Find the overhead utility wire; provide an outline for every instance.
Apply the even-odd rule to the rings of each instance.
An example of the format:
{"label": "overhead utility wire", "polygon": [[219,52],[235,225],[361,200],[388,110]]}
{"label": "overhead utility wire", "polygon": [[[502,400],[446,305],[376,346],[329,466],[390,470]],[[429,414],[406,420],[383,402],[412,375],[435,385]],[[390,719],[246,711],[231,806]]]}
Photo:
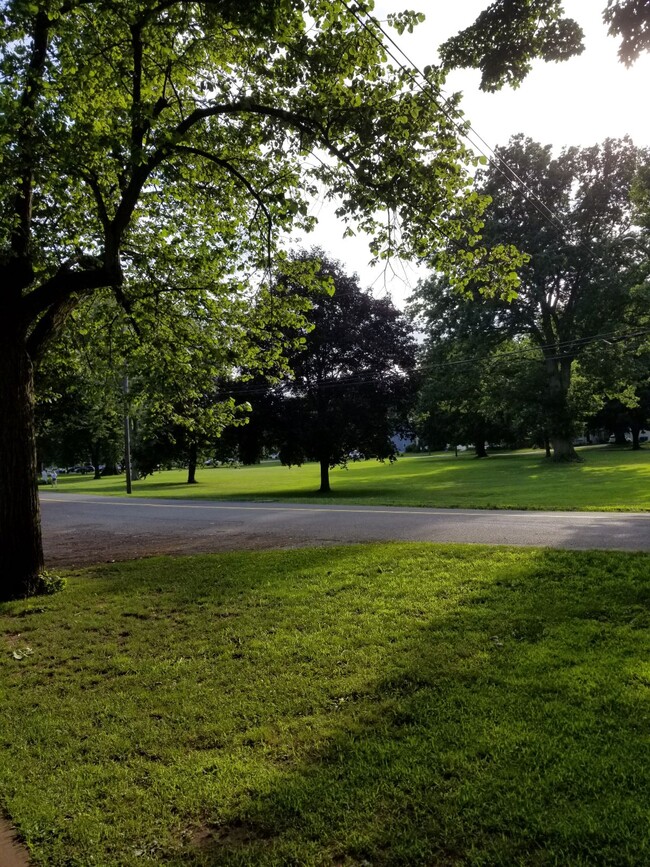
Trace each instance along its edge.
{"label": "overhead utility wire", "polygon": [[[500,353],[491,360],[499,361],[507,357],[519,358],[523,361],[531,354],[542,354],[540,361],[558,361],[567,358],[567,350],[581,348],[591,343],[599,341],[607,342],[626,343],[638,337],[642,337],[650,334],[650,329],[639,329],[639,330],[617,335],[614,332],[586,337],[563,343],[557,347],[552,344],[548,344],[543,347],[533,346],[516,350],[511,350]],[[476,364],[476,358],[462,358],[452,361],[436,362],[424,365],[429,369],[444,367],[468,366]],[[563,354],[543,355],[543,348],[548,349],[556,349]],[[561,346],[567,346],[566,350],[562,351]]]}
{"label": "overhead utility wire", "polygon": [[[364,9],[364,13],[374,26],[402,56],[413,70],[424,80],[426,86],[391,52],[368,24],[343,0],[343,5],[355,19],[386,52],[388,55],[423,93],[433,93],[434,99],[446,117],[462,137],[466,138],[475,149],[489,161],[491,165],[501,173],[515,190],[517,183],[540,215],[555,228],[567,232],[567,227],[562,221],[526,184],[509,163],[496,153],[470,123],[469,128],[493,155],[495,159],[488,155],[467,133],[454,117],[451,111],[462,120],[462,115],[449,101],[438,87],[429,82],[424,74],[390,35],[385,31],[380,22]],[[442,106],[437,98],[442,99]],[[501,166],[505,166],[506,173]]]}
{"label": "overhead utility wire", "polygon": [[563,349],[579,348],[584,345],[597,341],[610,342],[621,342],[636,337],[644,336],[650,333],[650,328],[640,328],[622,332],[612,331],[599,333],[582,337],[552,343],[536,345],[532,346],[528,349],[524,348],[501,353],[500,357],[507,355],[529,354],[535,352],[542,352],[548,349],[560,351]]}
{"label": "overhead utility wire", "polygon": [[[637,337],[642,337],[650,334],[650,328],[642,328],[625,332],[604,332],[561,343],[560,346],[572,346],[576,348],[598,341],[622,343],[626,343]],[[366,377],[354,374],[347,377],[320,383],[319,388],[335,388],[343,386],[351,386],[371,384],[385,382],[386,377]],[[506,351],[499,354],[495,360],[499,361],[506,357],[520,358],[522,362],[532,353],[541,353],[545,349],[557,349],[553,343],[545,345]],[[476,366],[476,357],[467,357],[449,361],[444,361],[426,365],[428,369],[444,368],[466,366]],[[266,393],[271,386],[260,386],[248,389],[244,388],[222,389],[224,395],[253,395]],[[544,356],[539,360],[560,360],[567,355]]]}

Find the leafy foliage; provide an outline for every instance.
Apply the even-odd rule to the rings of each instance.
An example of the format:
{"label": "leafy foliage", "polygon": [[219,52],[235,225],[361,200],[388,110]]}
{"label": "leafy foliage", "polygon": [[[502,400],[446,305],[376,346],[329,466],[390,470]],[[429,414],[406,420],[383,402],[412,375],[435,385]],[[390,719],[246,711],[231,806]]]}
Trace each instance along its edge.
{"label": "leafy foliage", "polygon": [[547,61],[563,60],[582,51],[583,32],[576,22],[563,16],[562,0],[528,0],[516,4],[508,0],[496,0],[483,11],[472,25],[447,41],[441,48],[442,61],[447,68],[464,67],[476,67],[482,71],[481,89],[488,91],[498,90],[505,84],[515,87],[519,86],[532,67],[532,59],[539,57]]}
{"label": "leafy foliage", "polygon": [[[320,462],[322,471],[322,491],[329,490],[328,468],[346,465],[351,455],[393,460],[396,452],[391,436],[404,426],[412,395],[412,383],[409,378],[414,365],[415,345],[408,322],[388,299],[376,299],[359,287],[356,277],[347,277],[340,264],[324,257],[320,250],[298,257],[298,261],[311,262],[318,256],[320,280],[331,287],[311,297],[312,308],[306,315],[310,327],[303,330],[288,358],[291,373],[271,389],[255,388],[260,397],[251,394],[252,413],[249,426],[258,436],[247,436],[247,427],[239,430],[240,450],[245,452],[252,443],[278,449],[281,461],[290,466],[312,459]],[[304,296],[305,286],[284,276],[279,282],[279,289],[290,296]]]}
{"label": "leafy foliage", "polygon": [[[380,257],[398,249],[423,255],[435,249],[437,220],[456,236],[470,230],[480,211],[457,164],[469,160],[444,113],[399,70],[387,65],[382,49],[341,2],[277,0],[262,14],[252,4],[123,2],[48,4],[36,13],[19,1],[7,5],[3,28],[3,139],[5,143],[2,235],[5,263],[27,288],[55,278],[59,293],[64,272],[74,271],[73,284],[86,291],[96,284],[117,285],[140,274],[169,286],[168,263],[184,260],[194,281],[208,269],[213,281],[236,281],[234,269],[243,263],[264,265],[281,232],[297,223],[308,228],[307,203],[316,183],[325,183],[331,195],[340,199],[339,214],[372,232],[374,253]],[[34,320],[52,310],[54,286],[50,283],[31,300]],[[17,203],[16,194],[27,183],[29,195]]]}
{"label": "leafy foliage", "polygon": [[608,0],[607,8],[603,11],[603,19],[609,26],[609,34],[621,37],[621,44],[619,50],[619,56],[622,62],[629,66],[638,58],[641,53],[650,49],[650,11],[646,0]]}
{"label": "leafy foliage", "polygon": [[[633,309],[638,316],[643,297],[634,289],[646,272],[649,255],[647,233],[634,225],[635,215],[629,194],[638,170],[648,162],[648,152],[635,148],[629,139],[606,141],[601,145],[583,149],[568,148],[555,158],[550,149],[519,135],[497,151],[499,163],[480,172],[480,189],[493,200],[486,213],[484,235],[489,241],[515,245],[529,257],[521,272],[521,286],[514,300],[487,299],[474,288],[473,299],[480,309],[472,322],[460,304],[454,312],[457,328],[496,342],[509,338],[530,340],[542,356],[546,373],[545,404],[546,424],[556,457],[575,457],[569,442],[574,432],[576,404],[571,396],[574,362],[594,356],[593,344],[600,343],[598,375],[604,391],[608,356],[611,369],[616,353],[608,353],[608,339],[625,331]],[[440,292],[435,281],[419,287],[419,308],[434,341],[447,327],[442,316]],[[582,389],[578,403],[594,412]]]}
{"label": "leafy foliage", "polygon": [[[376,32],[344,0],[273,0],[269,2],[120,0],[110,3],[81,0],[12,0],[3,4],[0,25],[0,271],[7,352],[0,360],[0,413],[15,422],[0,438],[0,525],[12,544],[0,549],[0,570],[20,583],[42,569],[32,442],[32,369],[82,298],[109,287],[128,314],[149,294],[151,314],[177,302],[200,309],[216,298],[215,322],[224,322],[224,355],[232,351],[228,306],[266,309],[271,320],[250,318],[257,332],[286,328],[269,292],[269,279],[284,232],[314,225],[308,213],[309,199],[321,184],[337,203],[340,220],[370,233],[374,258],[398,254],[425,258],[453,271],[453,256],[469,255],[476,267],[513,283],[513,261],[480,243],[482,200],[471,191],[470,158],[446,112],[414,83],[409,72],[390,64]],[[439,253],[443,236],[464,241],[443,257]],[[415,26],[418,17],[406,14],[394,18],[397,28]],[[269,305],[251,301],[260,285]],[[18,506],[3,511],[9,490]],[[432,70],[431,77],[440,85],[443,76]]]}
{"label": "leafy foliage", "polygon": [[[533,60],[539,58],[548,61],[563,61],[584,51],[583,31],[577,22],[564,16],[563,0],[494,0],[478,17],[474,23],[443,44],[440,51],[445,68],[469,67],[481,69],[481,90],[496,91],[504,84],[517,88],[531,69]],[[641,53],[650,47],[650,11],[647,0],[608,0],[603,15],[610,34],[621,38],[619,57],[626,65],[631,65]]]}

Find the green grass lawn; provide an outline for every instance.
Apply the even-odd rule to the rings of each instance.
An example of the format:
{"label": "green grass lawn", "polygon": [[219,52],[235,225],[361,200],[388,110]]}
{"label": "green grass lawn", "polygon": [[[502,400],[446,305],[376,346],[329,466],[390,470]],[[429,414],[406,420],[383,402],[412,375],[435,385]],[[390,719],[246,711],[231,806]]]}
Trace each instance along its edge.
{"label": "green grass lawn", "polygon": [[64,594],[0,606],[0,803],[23,833],[37,865],[59,865],[341,865],[638,865],[650,863],[650,707],[650,555],[412,544],[379,545],[151,560],[103,566],[71,576]]}
{"label": "green grass lawn", "polygon": [[[201,469],[198,474],[198,485],[186,485],[186,472],[181,470],[158,473],[134,484],[134,496],[154,497],[300,501],[441,507],[579,510],[650,510],[650,448],[637,451],[605,447],[579,449],[584,461],[579,464],[555,464],[545,459],[540,452],[501,454],[479,461],[469,454],[402,457],[394,465],[373,461],[350,463],[347,469],[336,469],[331,472],[332,494],[325,497],[316,493],[319,485],[319,470],[315,463],[289,469],[276,464],[237,468]],[[123,476],[95,480],[82,476],[61,476],[58,489],[69,492],[120,495],[125,493]]]}

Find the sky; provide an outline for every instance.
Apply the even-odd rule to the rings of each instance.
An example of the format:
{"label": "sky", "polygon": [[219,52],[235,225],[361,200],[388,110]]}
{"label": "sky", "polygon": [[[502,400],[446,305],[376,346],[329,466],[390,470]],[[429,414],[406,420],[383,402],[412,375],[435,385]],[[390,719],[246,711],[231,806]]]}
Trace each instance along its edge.
{"label": "sky", "polygon": [[[585,32],[585,52],[563,63],[534,62],[532,71],[517,90],[506,88],[492,95],[479,91],[480,72],[473,70],[459,70],[449,74],[445,93],[462,92],[461,108],[475,131],[490,147],[506,144],[511,135],[521,132],[544,144],[552,144],[555,152],[568,145],[589,146],[610,137],[630,135],[637,146],[650,146],[650,54],[643,55],[629,70],[617,58],[618,40],[608,36],[601,16],[607,0],[565,0],[566,15],[575,18]],[[303,241],[307,246],[318,245],[341,261],[348,272],[357,272],[363,287],[371,287],[375,295],[390,294],[396,304],[402,307],[419,279],[427,273],[407,263],[396,262],[389,268],[369,269],[367,244],[362,238],[342,239],[344,226],[337,222],[329,205],[316,200],[311,211],[319,218],[319,227]],[[385,22],[386,13],[406,8],[425,13],[427,19],[413,33],[400,36],[389,30],[395,41],[418,67],[437,63],[436,47],[447,38],[472,23],[488,4],[488,0],[377,0],[374,16]],[[490,153],[477,137],[473,136],[484,151]]]}

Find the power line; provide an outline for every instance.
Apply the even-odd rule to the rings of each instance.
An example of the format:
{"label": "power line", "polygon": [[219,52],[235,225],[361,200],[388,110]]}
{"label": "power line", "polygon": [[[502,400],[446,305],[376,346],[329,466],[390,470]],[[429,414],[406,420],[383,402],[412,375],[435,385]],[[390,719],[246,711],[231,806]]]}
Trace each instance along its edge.
{"label": "power line", "polygon": [[[505,358],[518,358],[523,362],[532,354],[540,354],[539,361],[559,361],[564,360],[574,352],[583,348],[589,344],[599,341],[607,342],[626,343],[636,338],[650,334],[650,329],[641,329],[636,331],[620,334],[613,332],[606,334],[600,334],[573,340],[558,344],[547,344],[543,346],[535,346],[502,352],[488,359],[489,363],[498,362]],[[476,357],[471,358],[463,358],[451,361],[436,362],[425,365],[427,370],[449,367],[456,367],[476,365]],[[556,349],[558,354],[545,354],[543,349]]]}
{"label": "power line", "polygon": [[[499,155],[468,122],[468,128],[475,135],[494,157],[494,159],[472,140],[463,127],[454,117],[452,113],[462,120],[463,116],[449,101],[438,87],[428,80],[424,73],[388,33],[384,29],[379,21],[366,10],[362,10],[367,17],[382,35],[401,55],[420,78],[415,75],[390,50],[378,36],[347,2],[343,0],[343,4],[348,11],[363,28],[423,93],[432,94],[437,105],[459,134],[469,142],[508,182],[516,190],[516,183],[540,216],[556,229],[564,233],[568,231],[568,227],[525,182],[508,162]],[[595,259],[594,252],[582,240],[578,243]],[[424,79],[424,86],[419,79]],[[442,105],[437,98],[442,99]]]}
{"label": "power line", "polygon": [[[555,361],[565,359],[570,349],[578,350],[589,344],[599,341],[614,343],[627,343],[636,338],[650,335],[650,328],[641,328],[624,332],[611,331],[599,333],[563,342],[527,347],[500,353],[488,360],[498,362],[505,358],[520,359],[523,364],[531,354],[542,354],[538,361]],[[319,383],[319,388],[337,388],[382,383],[386,381],[386,377],[366,377],[361,374],[350,374],[352,375]],[[426,370],[466,366],[476,366],[477,360],[475,356],[446,361],[426,365]],[[223,395],[246,395],[253,396],[267,393],[275,385],[268,385],[248,389],[244,388],[224,389]],[[546,349],[554,349],[563,354],[547,355],[543,354]],[[275,386],[288,385],[282,381]]]}

